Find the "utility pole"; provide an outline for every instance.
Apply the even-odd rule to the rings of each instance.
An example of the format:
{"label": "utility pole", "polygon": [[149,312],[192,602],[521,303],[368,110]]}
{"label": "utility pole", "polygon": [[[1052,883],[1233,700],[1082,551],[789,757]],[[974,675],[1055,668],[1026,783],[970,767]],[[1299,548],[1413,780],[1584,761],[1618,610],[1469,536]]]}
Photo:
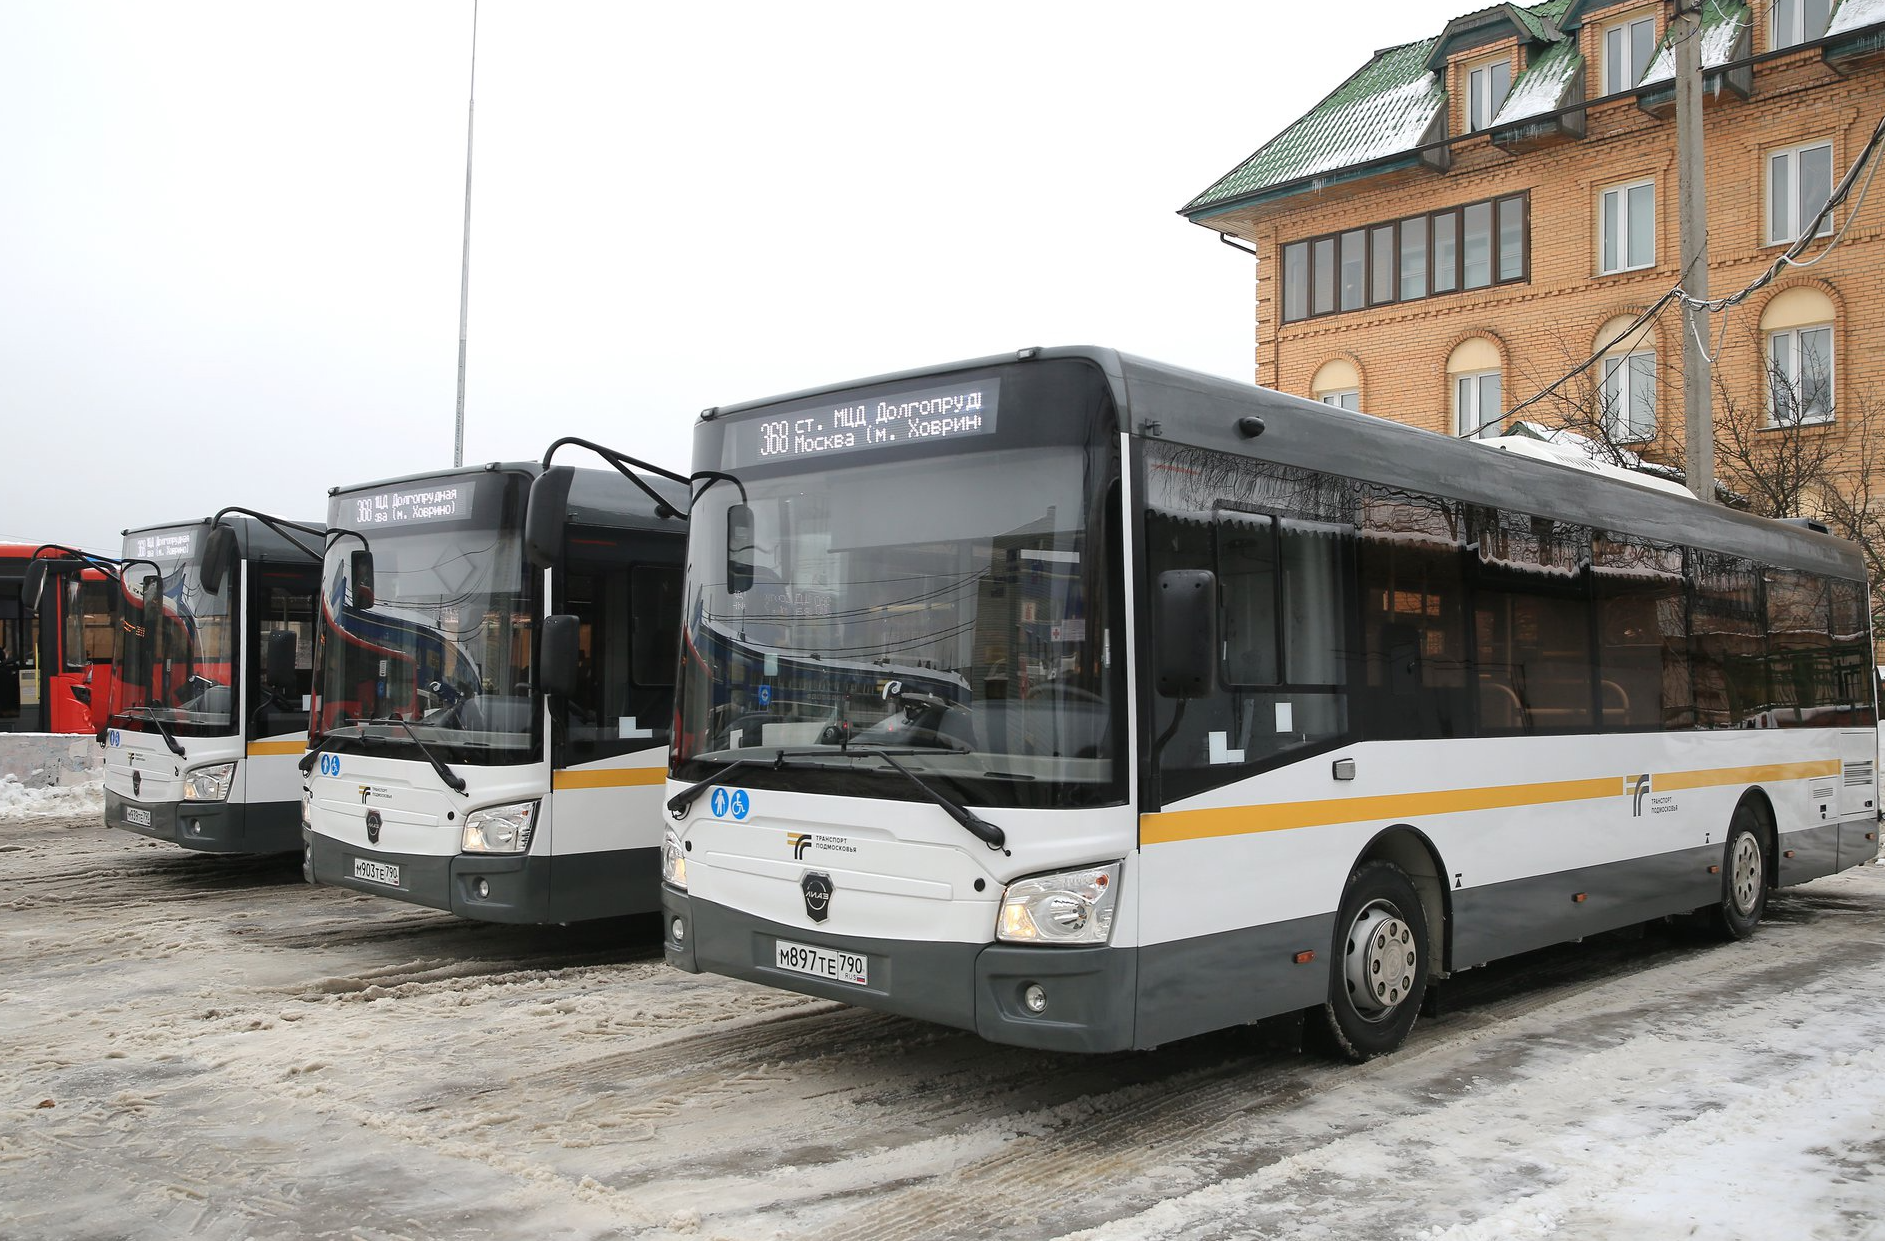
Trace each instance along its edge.
{"label": "utility pole", "polygon": [[470,84],[468,92],[466,177],[461,268],[461,296],[457,372],[457,387],[454,467],[463,466],[468,309],[469,253],[470,240],[472,176],[472,139],[475,110],[475,70],[478,5],[474,0],[471,52]]}
{"label": "utility pole", "polygon": [[[1681,284],[1691,298],[1705,300],[1709,288],[1704,184],[1703,81],[1701,58],[1701,10],[1705,0],[1678,0],[1672,38],[1676,62],[1675,83]],[[1684,342],[1682,371],[1685,420],[1686,472],[1689,487],[1699,498],[1712,503],[1716,499],[1713,470],[1714,436],[1712,413],[1711,368],[1704,344],[1708,331],[1706,310],[1686,301],[1682,309]]]}

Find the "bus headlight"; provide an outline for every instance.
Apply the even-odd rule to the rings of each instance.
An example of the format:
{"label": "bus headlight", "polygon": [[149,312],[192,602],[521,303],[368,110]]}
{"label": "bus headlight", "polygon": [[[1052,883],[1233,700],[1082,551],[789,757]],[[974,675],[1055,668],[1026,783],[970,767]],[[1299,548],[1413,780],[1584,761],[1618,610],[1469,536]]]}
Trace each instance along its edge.
{"label": "bus headlight", "polygon": [[462,828],[461,849],[466,852],[483,853],[521,853],[528,849],[533,832],[539,803],[533,801],[507,804],[478,810],[468,815]]}
{"label": "bus headlight", "polygon": [[671,830],[664,834],[662,849],[662,875],[664,882],[682,890],[687,888],[686,857],[681,843]]}
{"label": "bus headlight", "polygon": [[998,939],[1007,942],[1062,944],[1103,944],[1108,941],[1113,918],[1120,863],[1026,878],[1007,885],[1004,893],[998,921]]}
{"label": "bus headlight", "polygon": [[235,764],[230,762],[197,769],[186,774],[183,787],[183,799],[187,801],[222,801],[227,799],[231,786]]}

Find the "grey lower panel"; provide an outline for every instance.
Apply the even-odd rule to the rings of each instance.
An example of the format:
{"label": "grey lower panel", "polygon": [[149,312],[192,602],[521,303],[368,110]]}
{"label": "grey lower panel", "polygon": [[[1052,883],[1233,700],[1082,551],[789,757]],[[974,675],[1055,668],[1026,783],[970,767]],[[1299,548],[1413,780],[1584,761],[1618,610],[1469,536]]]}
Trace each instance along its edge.
{"label": "grey lower panel", "polygon": [[1842,869],[1872,861],[1879,855],[1879,821],[1870,818],[1862,820],[1852,820],[1841,824],[1838,851],[1838,860]]}
{"label": "grey lower panel", "polygon": [[[313,882],[340,886],[447,911],[475,920],[520,924],[558,923],[650,912],[659,908],[659,851],[648,849],[563,857],[530,855],[411,855],[360,849],[317,834],[302,832],[308,850],[306,867]],[[356,858],[399,867],[399,884],[391,885],[355,876]]]}
{"label": "grey lower panel", "polygon": [[[669,965],[691,972],[710,972],[977,1032],[992,1041],[1051,1050],[1099,1052],[1135,1047],[1133,1015],[1138,951],[1115,948],[1062,949],[968,943],[841,938],[808,927],[779,925],[663,886],[664,950]],[[776,968],[773,944],[777,939],[865,955],[871,985],[862,987]],[[1047,995],[1046,1009],[1038,1015],[1026,1012],[1020,997],[1029,985],[1038,983]],[[677,920],[684,934],[678,941],[674,933]]]}
{"label": "grey lower panel", "polygon": [[1840,868],[1840,845],[1841,825],[1834,821],[1807,829],[1788,833],[1779,840],[1782,855],[1776,862],[1779,885],[1784,886],[1799,883],[1834,873]]}
{"label": "grey lower panel", "polygon": [[[1202,1033],[1248,1023],[1323,1003],[1329,988],[1335,912],[1143,947],[1139,951],[1137,1039],[1140,1046],[1151,1046]],[[1295,957],[1306,950],[1315,952],[1312,961],[1297,965]]]}
{"label": "grey lower panel", "polygon": [[[109,826],[199,851],[222,853],[264,854],[293,852],[300,848],[299,802],[244,805],[212,802],[143,802],[106,790],[105,822]],[[151,821],[148,825],[131,822],[126,811],[133,809],[148,812]]]}

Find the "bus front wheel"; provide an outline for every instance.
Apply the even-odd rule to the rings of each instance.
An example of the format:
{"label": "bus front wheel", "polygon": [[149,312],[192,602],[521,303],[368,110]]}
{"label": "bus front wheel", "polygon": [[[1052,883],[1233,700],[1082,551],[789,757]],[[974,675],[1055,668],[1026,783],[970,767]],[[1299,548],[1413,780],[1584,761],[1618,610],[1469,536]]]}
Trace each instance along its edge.
{"label": "bus front wheel", "polygon": [[1745,939],[1754,932],[1764,912],[1767,889],[1767,856],[1762,843],[1761,822],[1756,811],[1745,804],[1735,810],[1724,849],[1722,898],[1713,911],[1712,928],[1721,938],[1731,941]]}
{"label": "bus front wheel", "polygon": [[1425,912],[1411,880],[1396,864],[1373,860],[1358,867],[1349,879],[1338,911],[1329,996],[1323,1007],[1327,1033],[1333,1052],[1358,1063],[1399,1048],[1415,1022],[1428,981],[1428,931]]}

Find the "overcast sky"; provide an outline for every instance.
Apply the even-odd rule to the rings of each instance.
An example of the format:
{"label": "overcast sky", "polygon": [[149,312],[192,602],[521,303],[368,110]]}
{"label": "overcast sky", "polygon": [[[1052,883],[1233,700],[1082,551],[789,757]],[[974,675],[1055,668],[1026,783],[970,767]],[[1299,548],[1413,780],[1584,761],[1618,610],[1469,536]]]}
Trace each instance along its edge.
{"label": "overcast sky", "polygon": [[[1253,264],[1175,212],[1383,47],[1437,33],[1465,0],[1332,0],[1298,3],[619,4],[484,0],[479,17],[465,460],[537,458],[552,437],[576,433],[684,470],[698,410],[851,378],[1036,345],[1096,343],[1239,379],[1251,378]],[[225,4],[0,0],[0,537],[68,541],[115,553],[122,527],[198,517],[230,503],[318,519],[327,487],[450,466],[454,430],[470,0]]]}

